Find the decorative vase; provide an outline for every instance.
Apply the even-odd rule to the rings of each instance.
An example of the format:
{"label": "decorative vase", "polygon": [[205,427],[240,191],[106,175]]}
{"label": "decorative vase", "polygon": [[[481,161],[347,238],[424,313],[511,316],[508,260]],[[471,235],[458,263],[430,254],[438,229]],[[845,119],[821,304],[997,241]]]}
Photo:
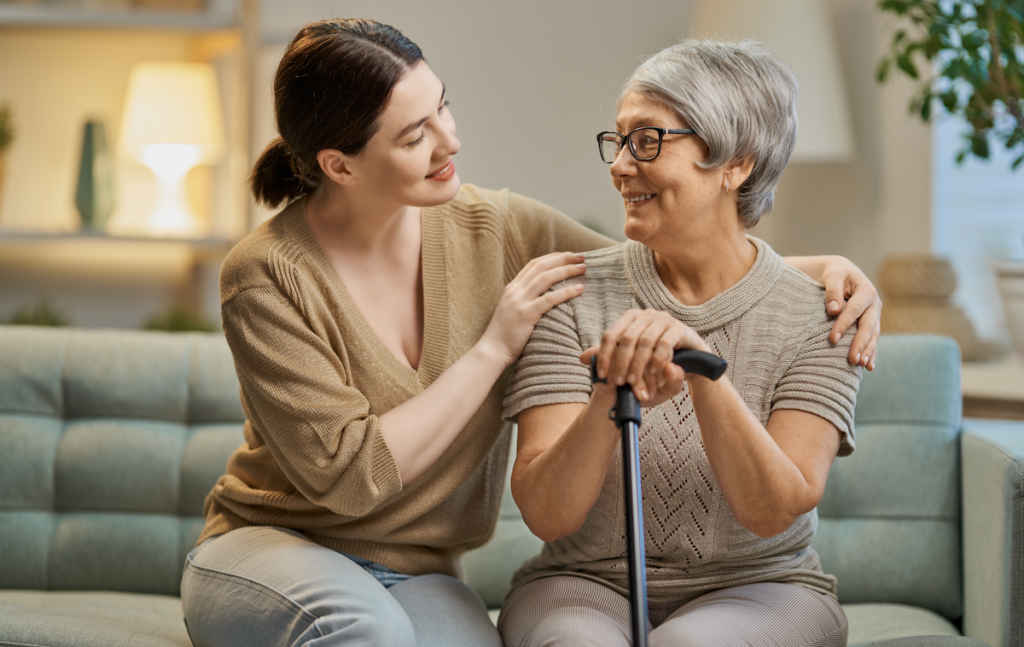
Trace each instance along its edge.
{"label": "decorative vase", "polygon": [[[5,176],[6,168],[6,156],[3,150],[0,150],[0,206],[2,206],[2,202],[3,188]],[[2,217],[1,213],[0,217]]]}
{"label": "decorative vase", "polygon": [[106,143],[105,130],[102,121],[88,121],[84,126],[82,149],[75,201],[76,206],[85,227],[93,230],[102,231],[113,209],[113,177],[112,166]]}
{"label": "decorative vase", "polygon": [[1020,357],[1024,358],[1024,260],[1005,260],[994,263],[1007,323],[1009,329],[1013,351]]}

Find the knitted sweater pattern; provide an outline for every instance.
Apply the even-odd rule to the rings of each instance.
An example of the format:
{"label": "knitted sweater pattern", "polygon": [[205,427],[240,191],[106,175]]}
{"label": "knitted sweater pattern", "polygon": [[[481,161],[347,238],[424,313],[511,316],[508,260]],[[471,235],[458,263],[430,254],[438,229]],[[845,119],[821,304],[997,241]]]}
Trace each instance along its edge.
{"label": "knitted sweater pattern", "polygon": [[481,338],[506,285],[531,258],[554,251],[587,251],[611,242],[545,205],[514,194],[465,185],[451,203],[421,210],[424,334],[421,361],[416,371],[397,359],[374,333],[305,223],[304,199],[295,201],[240,242],[225,260],[220,278],[223,325],[241,387],[245,443],[231,455],[226,470],[204,502],[206,523],[198,541],[247,525],[272,525],[295,529],[321,545],[413,574],[436,572],[460,576],[459,555],[487,541],[496,525],[508,459],[510,428],[499,416],[509,370],[498,380],[474,416],[439,459],[420,476],[405,485],[379,427],[379,416],[423,391]]}
{"label": "knitted sweater pattern", "polygon": [[[861,371],[845,359],[855,330],[848,331],[837,346],[827,341],[832,323],[824,310],[824,287],[788,265],[764,242],[749,236],[757,251],[754,265],[738,283],[698,307],[679,304],[659,278],[651,251],[636,241],[588,254],[584,294],[550,311],[537,326],[515,369],[504,404],[504,416],[512,421],[521,410],[544,404],[588,401],[591,390],[589,370],[577,359],[584,349],[599,343],[601,334],[629,308],[649,308],[667,311],[699,333],[715,353],[730,362],[726,375],[763,425],[777,409],[797,409],[815,414],[833,423],[842,435],[840,457],[854,451],[853,413]],[[798,517],[788,530],[766,540],[752,533],[737,522],[722,494],[706,456],[689,392],[685,389],[672,400],[645,410],[639,436],[650,600],[665,601],[689,598],[720,588],[767,581],[796,583],[835,596],[836,579],[822,572],[816,552],[809,547],[817,526],[816,509]],[[524,564],[513,577],[514,586],[552,575],[574,575],[599,581],[624,594],[628,592],[621,445],[614,454],[598,499],[578,532],[544,545],[541,554]]]}

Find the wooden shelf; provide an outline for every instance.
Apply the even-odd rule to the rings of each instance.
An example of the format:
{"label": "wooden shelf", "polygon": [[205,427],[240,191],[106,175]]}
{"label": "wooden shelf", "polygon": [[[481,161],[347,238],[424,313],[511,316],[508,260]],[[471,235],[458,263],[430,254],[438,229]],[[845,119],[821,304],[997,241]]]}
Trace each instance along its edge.
{"label": "wooden shelf", "polygon": [[0,247],[18,247],[29,245],[58,243],[91,244],[130,244],[165,245],[169,244],[186,245],[195,251],[216,253],[229,251],[234,242],[226,238],[216,237],[188,238],[131,236],[113,236],[98,232],[83,230],[79,232],[57,232],[53,233],[39,232],[0,231]]}
{"label": "wooden shelf", "polygon": [[962,373],[963,415],[967,417],[998,418],[1024,420],[1024,363],[1012,358],[1008,361],[989,363],[962,363]]}
{"label": "wooden shelf", "polygon": [[235,2],[231,0],[208,0],[207,8],[201,11],[179,11],[148,9],[111,9],[77,8],[72,4],[64,3],[54,6],[43,4],[12,3],[0,1],[0,27],[54,27],[143,28],[194,30],[219,30],[237,26]]}

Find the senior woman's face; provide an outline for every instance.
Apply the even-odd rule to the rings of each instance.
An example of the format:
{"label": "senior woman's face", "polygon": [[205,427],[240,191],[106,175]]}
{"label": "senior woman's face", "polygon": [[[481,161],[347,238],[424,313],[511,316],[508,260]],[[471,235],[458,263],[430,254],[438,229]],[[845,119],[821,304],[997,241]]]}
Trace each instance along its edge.
{"label": "senior woman's face", "polygon": [[[659,157],[650,161],[637,161],[624,146],[610,167],[613,183],[623,197],[626,213],[625,234],[628,238],[644,243],[654,242],[654,237],[671,236],[680,229],[716,225],[707,216],[714,212],[715,203],[722,199],[722,171],[701,169],[696,163],[703,161],[707,154],[706,144],[695,134],[665,134]],[[629,93],[623,99],[616,120],[616,131],[626,135],[638,127],[649,126],[671,129],[689,127],[669,106],[638,93]]]}

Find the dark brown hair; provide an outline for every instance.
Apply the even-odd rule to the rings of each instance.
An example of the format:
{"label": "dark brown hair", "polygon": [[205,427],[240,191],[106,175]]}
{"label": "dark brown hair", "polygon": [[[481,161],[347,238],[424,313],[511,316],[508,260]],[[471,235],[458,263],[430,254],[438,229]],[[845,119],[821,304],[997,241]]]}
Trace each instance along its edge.
{"label": "dark brown hair", "polygon": [[336,19],[316,22],[303,27],[289,45],[278,67],[274,82],[274,105],[277,128],[281,136],[268,146],[253,166],[250,181],[255,200],[272,208],[310,192],[319,185],[322,175],[317,159],[319,150],[333,148],[351,156],[359,154],[379,127],[379,118],[388,105],[393,88],[408,70],[423,57],[420,49],[394,28],[371,20],[355,19]]}

